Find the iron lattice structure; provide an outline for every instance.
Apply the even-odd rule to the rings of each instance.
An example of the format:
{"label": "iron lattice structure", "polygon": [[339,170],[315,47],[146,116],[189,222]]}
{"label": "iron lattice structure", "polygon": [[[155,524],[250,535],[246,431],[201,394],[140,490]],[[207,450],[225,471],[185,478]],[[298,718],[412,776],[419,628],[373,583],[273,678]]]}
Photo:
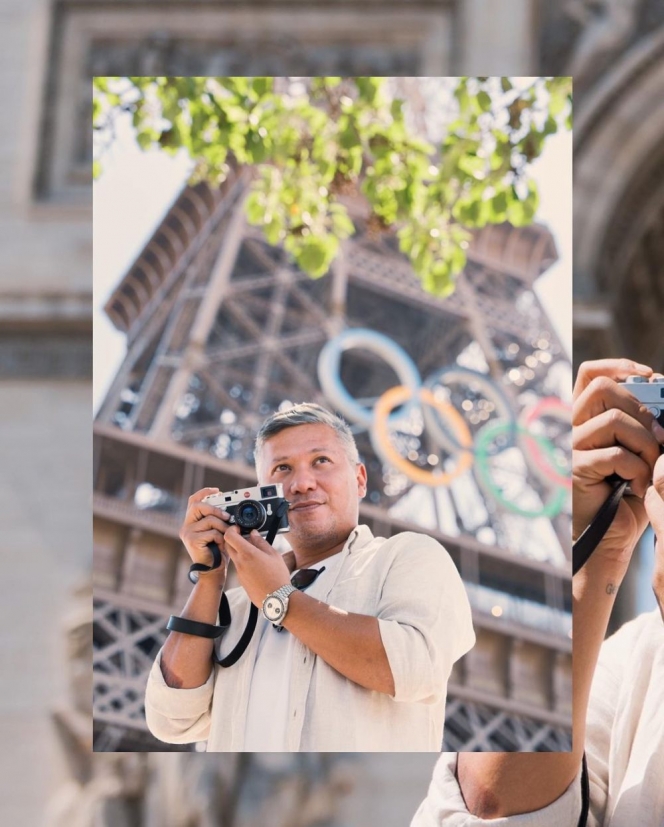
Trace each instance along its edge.
{"label": "iron lattice structure", "polygon": [[[363,221],[361,205],[349,203],[358,229],[327,276],[315,281],[298,271],[281,248],[269,246],[244,220],[242,206],[247,184],[242,171],[235,171],[218,191],[203,184],[185,188],[105,306],[109,317],[127,335],[127,354],[95,423],[95,713],[98,744],[119,750],[143,737],[144,749],[156,746],[145,730],[140,700],[149,665],[162,639],[166,616],[180,609],[187,597],[187,557],[176,536],[189,494],[208,484],[227,490],[254,484],[253,439],[263,418],[278,407],[307,400],[334,408],[320,387],[317,370],[322,348],[346,328],[367,328],[385,335],[411,356],[423,378],[446,366],[466,366],[491,379],[517,413],[545,397],[569,394],[570,364],[534,292],[534,281],[557,257],[552,237],[544,227],[489,226],[475,235],[455,293],[442,301],[424,292],[390,234],[375,234]],[[478,644],[455,668],[450,681],[445,746],[452,749],[566,749],[571,744],[571,618],[570,527],[567,503],[552,518],[527,519],[486,494],[474,466],[445,486],[425,487],[392,467],[377,454],[367,429],[357,426],[356,440],[369,477],[368,496],[361,508],[361,520],[382,537],[404,530],[426,531],[441,541],[459,567],[472,601]],[[358,347],[343,354],[339,377],[350,394],[370,405],[395,383],[393,370],[375,354]],[[486,461],[499,490],[526,503],[545,503],[550,494],[546,483],[517,457],[501,467],[501,458],[510,453],[498,438]],[[433,443],[417,413],[392,433],[394,446],[419,469],[454,467],[456,448]],[[496,414],[481,387],[440,381],[430,388],[464,413],[473,438]],[[569,455],[568,433],[558,419],[543,417],[539,424],[560,458]]]}

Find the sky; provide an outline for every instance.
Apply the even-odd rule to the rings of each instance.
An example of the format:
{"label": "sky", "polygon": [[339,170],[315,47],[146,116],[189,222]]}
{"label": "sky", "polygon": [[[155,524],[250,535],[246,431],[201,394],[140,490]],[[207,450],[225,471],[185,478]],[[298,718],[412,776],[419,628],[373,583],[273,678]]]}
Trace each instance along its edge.
{"label": "sky", "polygon": [[[133,141],[129,117],[118,124],[116,141],[104,158],[104,172],[93,188],[94,217],[93,244],[94,315],[93,320],[94,369],[93,380],[93,408],[96,413],[125,353],[125,337],[113,327],[102,309],[110,294],[130,267],[184,185],[192,164],[183,152],[174,158],[157,150],[142,152]],[[559,260],[537,281],[536,290],[567,352],[571,356],[572,336],[572,136],[567,131],[548,138],[543,154],[531,167],[540,190],[540,206],[536,220],[548,226],[555,239]]]}

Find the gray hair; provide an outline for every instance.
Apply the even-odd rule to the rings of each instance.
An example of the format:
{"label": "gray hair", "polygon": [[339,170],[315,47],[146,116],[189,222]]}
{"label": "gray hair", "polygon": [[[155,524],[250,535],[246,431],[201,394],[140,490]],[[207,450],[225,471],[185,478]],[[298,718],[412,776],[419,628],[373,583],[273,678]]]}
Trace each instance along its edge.
{"label": "gray hair", "polygon": [[257,433],[254,450],[255,461],[257,466],[265,442],[284,429],[306,424],[323,424],[332,428],[342,443],[345,452],[351,464],[356,465],[360,463],[360,459],[354,437],[349,425],[341,418],[316,403],[300,403],[287,410],[276,412],[266,419]]}

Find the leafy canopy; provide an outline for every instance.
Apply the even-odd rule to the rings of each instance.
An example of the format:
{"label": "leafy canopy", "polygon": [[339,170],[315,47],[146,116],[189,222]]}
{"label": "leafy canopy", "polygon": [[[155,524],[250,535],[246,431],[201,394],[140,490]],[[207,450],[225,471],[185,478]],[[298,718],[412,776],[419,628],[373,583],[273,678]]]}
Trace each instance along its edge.
{"label": "leafy canopy", "polygon": [[356,231],[343,197],[361,195],[369,206],[368,233],[397,232],[400,250],[408,257],[425,290],[441,297],[453,292],[455,276],[464,268],[470,229],[507,221],[518,227],[533,221],[538,205],[538,188],[529,173],[530,163],[542,153],[547,136],[571,127],[571,78],[535,78],[524,85],[509,78],[455,78],[427,102],[427,110],[451,111],[442,135],[431,141],[415,131],[410,103],[399,98],[386,78],[269,78],[152,77],[100,78],[94,80],[93,116],[96,139],[95,178],[101,174],[105,150],[113,143],[115,120],[124,113],[131,113],[137,144],[144,150],[159,149],[174,154],[184,149],[195,163],[191,183],[205,179],[214,185],[222,182],[234,165],[250,165],[254,171],[246,208],[249,223],[261,227],[269,244],[282,244],[302,270],[315,278],[326,274],[343,241]]}

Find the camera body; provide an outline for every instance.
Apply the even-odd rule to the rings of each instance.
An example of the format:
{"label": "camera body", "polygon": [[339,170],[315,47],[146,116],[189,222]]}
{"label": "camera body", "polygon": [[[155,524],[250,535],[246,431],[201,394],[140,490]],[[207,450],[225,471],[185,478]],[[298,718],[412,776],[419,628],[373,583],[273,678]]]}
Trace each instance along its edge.
{"label": "camera body", "polygon": [[[286,501],[283,495],[283,484],[269,484],[265,485],[208,495],[201,502],[223,509],[230,515],[228,521],[232,525],[238,525],[242,534],[247,536],[252,530],[256,530],[264,536],[268,533],[273,517],[280,505]],[[284,533],[289,531],[288,513],[286,508],[280,519],[277,533]]]}
{"label": "camera body", "polygon": [[659,423],[664,427],[664,379],[656,378],[649,382],[645,377],[637,376],[629,376],[624,383],[619,383],[637,399],[640,403],[644,405]]}

